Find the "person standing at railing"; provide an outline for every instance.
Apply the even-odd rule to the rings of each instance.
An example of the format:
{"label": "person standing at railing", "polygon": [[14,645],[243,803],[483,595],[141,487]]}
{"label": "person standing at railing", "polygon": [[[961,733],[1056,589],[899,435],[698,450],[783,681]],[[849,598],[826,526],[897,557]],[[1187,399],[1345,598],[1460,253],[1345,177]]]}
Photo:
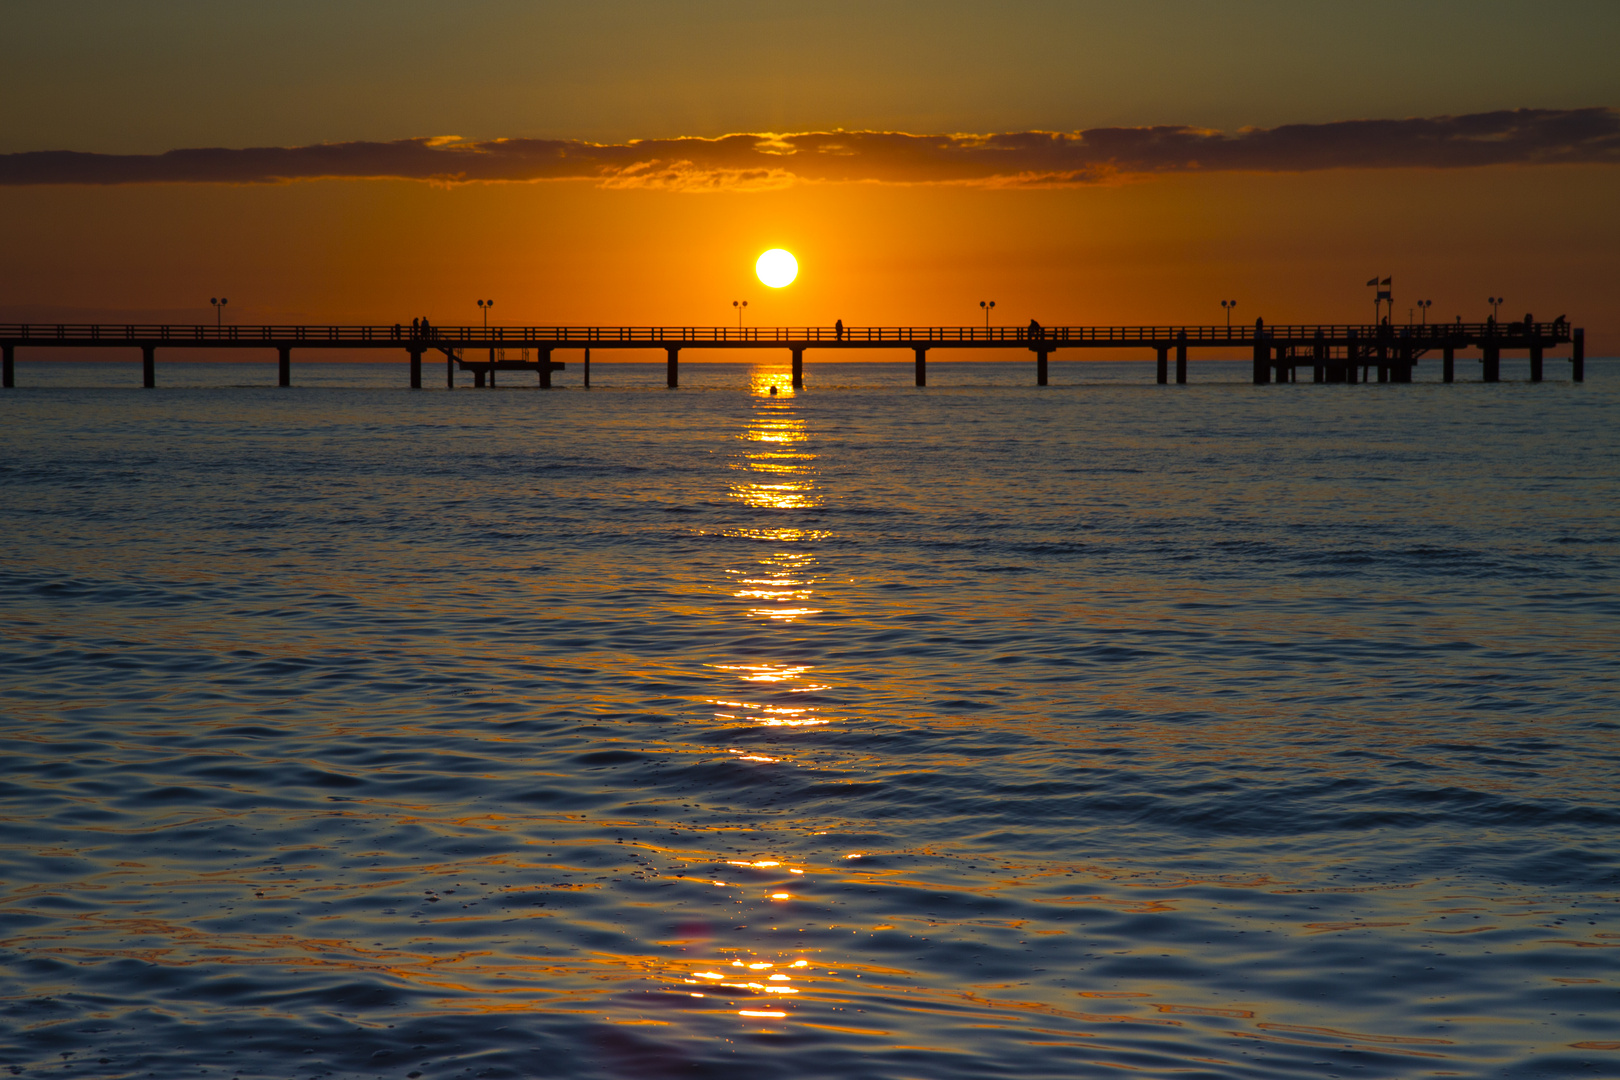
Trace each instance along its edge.
{"label": "person standing at railing", "polygon": [[835,323],[836,340],[842,342],[844,335],[844,326],[840,317]]}
{"label": "person standing at railing", "polygon": [[1032,318],[1029,324],[1028,331],[1029,340],[1038,341],[1044,340],[1044,330],[1036,320]]}

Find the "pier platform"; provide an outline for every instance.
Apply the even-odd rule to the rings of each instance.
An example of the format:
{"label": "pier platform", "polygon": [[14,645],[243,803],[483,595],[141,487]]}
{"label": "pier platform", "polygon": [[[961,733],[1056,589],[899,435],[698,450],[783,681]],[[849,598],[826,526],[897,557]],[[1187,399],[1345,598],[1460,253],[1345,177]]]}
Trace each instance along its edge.
{"label": "pier platform", "polygon": [[404,324],[327,326],[0,324],[0,384],[15,386],[15,355],[22,349],[99,348],[140,351],[144,386],[155,387],[158,350],[221,349],[275,350],[279,360],[279,385],[290,386],[293,350],[399,350],[409,355],[411,387],[421,388],[423,357],[444,358],[447,386],[454,388],[456,370],[472,371],[476,386],[495,385],[498,372],[534,372],[539,387],[551,387],[553,373],[566,365],[551,358],[558,350],[581,350],[585,385],[590,385],[590,352],[644,350],[664,352],[668,387],[678,387],[681,350],[786,350],[791,358],[793,386],[802,388],[804,353],[908,349],[913,355],[916,386],[926,386],[929,352],[1020,348],[1032,354],[1035,384],[1047,385],[1050,359],[1062,349],[1150,349],[1159,384],[1188,382],[1188,357],[1194,349],[1243,349],[1253,356],[1253,383],[1298,382],[1303,370],[1317,383],[1411,382],[1414,367],[1425,357],[1439,356],[1443,382],[1453,382],[1461,353],[1475,351],[1484,382],[1499,381],[1502,353],[1517,350],[1529,355],[1531,381],[1541,381],[1548,351],[1568,346],[1572,381],[1584,381],[1585,334],[1562,317],[1543,323],[1528,315],[1521,321],[1393,326],[1389,324],[1333,324],[1225,326],[905,327],[612,327],[578,326],[432,327],[421,333]]}

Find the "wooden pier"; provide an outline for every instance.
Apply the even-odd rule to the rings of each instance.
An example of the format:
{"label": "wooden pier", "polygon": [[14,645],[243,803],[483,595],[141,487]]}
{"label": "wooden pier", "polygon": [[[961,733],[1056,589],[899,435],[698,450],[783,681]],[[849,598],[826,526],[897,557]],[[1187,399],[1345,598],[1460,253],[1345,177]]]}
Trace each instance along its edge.
{"label": "wooden pier", "polygon": [[804,353],[883,349],[912,351],[916,386],[927,385],[927,353],[937,350],[1023,349],[1033,354],[1036,385],[1047,386],[1050,356],[1062,349],[1145,349],[1155,353],[1157,383],[1173,382],[1187,383],[1189,352],[1194,349],[1241,349],[1253,353],[1253,383],[1297,382],[1302,368],[1318,383],[1412,382],[1412,371],[1422,358],[1439,354],[1443,382],[1453,382],[1459,353],[1477,349],[1483,382],[1498,382],[1502,353],[1515,350],[1528,353],[1531,381],[1541,381],[1547,350],[1569,345],[1572,381],[1584,381],[1584,331],[1561,318],[1544,323],[1527,316],[1522,321],[1420,325],[1267,325],[1260,319],[1251,326],[901,327],[431,327],[422,332],[401,324],[376,326],[259,326],[52,324],[0,324],[3,387],[15,386],[14,360],[18,349],[89,347],[140,351],[145,387],[155,387],[157,350],[208,348],[275,350],[279,360],[279,385],[291,386],[291,354],[296,349],[401,350],[409,356],[411,387],[421,388],[423,357],[443,354],[447,386],[454,388],[456,369],[473,372],[475,386],[494,385],[498,372],[533,371],[543,389],[566,364],[551,359],[558,350],[583,350],[584,385],[589,386],[591,350],[658,350],[666,353],[667,386],[678,387],[681,349],[789,351],[793,386],[802,388]]}

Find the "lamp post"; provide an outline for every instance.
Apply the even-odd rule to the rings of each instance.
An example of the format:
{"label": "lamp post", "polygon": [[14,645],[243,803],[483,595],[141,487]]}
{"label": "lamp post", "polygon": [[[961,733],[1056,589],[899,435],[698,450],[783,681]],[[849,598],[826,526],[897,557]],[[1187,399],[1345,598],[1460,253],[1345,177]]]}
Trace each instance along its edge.
{"label": "lamp post", "polygon": [[487,300],[483,299],[478,299],[477,304],[481,310],[483,321],[483,327],[487,332],[488,324],[488,317],[494,303],[492,299]]}
{"label": "lamp post", "polygon": [[1433,304],[1433,300],[1420,300],[1416,302],[1418,308],[1421,313],[1421,325],[1426,326],[1426,321],[1427,311]]}
{"label": "lamp post", "polygon": [[1224,309],[1226,318],[1226,329],[1230,331],[1232,310],[1236,307],[1237,301],[1233,300],[1222,300],[1219,305]]}
{"label": "lamp post", "polygon": [[225,305],[228,304],[228,298],[210,298],[210,302],[216,312],[216,329],[218,330],[222,325],[222,313]]}
{"label": "lamp post", "polygon": [[748,305],[748,301],[744,300],[740,301],[734,300],[733,305],[737,312],[739,332],[742,328],[744,311]]}
{"label": "lamp post", "polygon": [[1492,322],[1498,321],[1497,316],[1498,316],[1499,308],[1505,301],[1505,297],[1491,296],[1486,300],[1492,307]]}
{"label": "lamp post", "polygon": [[990,329],[990,315],[991,311],[996,305],[996,301],[984,301],[980,300],[979,305],[984,311],[985,317],[985,323],[987,331]]}

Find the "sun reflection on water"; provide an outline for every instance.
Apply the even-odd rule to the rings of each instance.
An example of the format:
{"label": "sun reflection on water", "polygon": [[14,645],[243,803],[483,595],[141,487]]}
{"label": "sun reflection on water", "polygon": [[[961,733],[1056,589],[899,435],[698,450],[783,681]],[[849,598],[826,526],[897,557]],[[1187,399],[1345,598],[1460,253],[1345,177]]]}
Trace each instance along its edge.
{"label": "sun reflection on water", "polygon": [[[804,446],[808,437],[804,420],[792,406],[791,400],[766,400],[755,413],[750,424],[735,437],[744,444],[744,450],[733,462],[733,468],[749,476],[731,485],[731,496],[749,507],[758,509],[797,510],[813,508],[821,504],[814,491],[813,468],[817,455]],[[756,382],[761,377],[756,369]]]}

